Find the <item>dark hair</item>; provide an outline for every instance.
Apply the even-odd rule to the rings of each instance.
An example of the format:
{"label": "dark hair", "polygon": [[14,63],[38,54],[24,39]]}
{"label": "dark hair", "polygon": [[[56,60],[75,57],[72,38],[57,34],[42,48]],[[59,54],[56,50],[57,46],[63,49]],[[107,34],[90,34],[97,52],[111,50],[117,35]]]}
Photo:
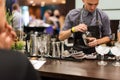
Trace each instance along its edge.
{"label": "dark hair", "polygon": [[20,6],[16,3],[12,5],[12,9],[15,10],[17,10],[19,7]]}
{"label": "dark hair", "polygon": [[51,10],[47,10],[44,12],[47,12],[51,17],[53,14]]}

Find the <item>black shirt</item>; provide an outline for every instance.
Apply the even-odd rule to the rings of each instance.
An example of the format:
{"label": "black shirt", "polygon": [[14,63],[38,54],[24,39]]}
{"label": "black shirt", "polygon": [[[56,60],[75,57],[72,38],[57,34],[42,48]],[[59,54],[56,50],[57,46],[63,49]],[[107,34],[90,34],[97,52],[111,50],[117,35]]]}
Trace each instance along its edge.
{"label": "black shirt", "polygon": [[0,50],[0,80],[40,80],[40,76],[39,78],[37,71],[33,68],[32,64],[31,64],[26,56],[21,53],[13,51],[5,50]]}

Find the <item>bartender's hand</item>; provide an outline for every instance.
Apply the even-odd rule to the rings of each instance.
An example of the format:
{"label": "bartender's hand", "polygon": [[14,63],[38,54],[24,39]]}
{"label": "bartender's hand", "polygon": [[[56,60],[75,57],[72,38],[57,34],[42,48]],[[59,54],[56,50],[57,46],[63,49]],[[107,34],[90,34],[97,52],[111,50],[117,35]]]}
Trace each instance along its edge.
{"label": "bartender's hand", "polygon": [[74,27],[74,32],[86,32],[87,30],[87,25],[83,24],[80,24]]}
{"label": "bartender's hand", "polygon": [[0,32],[0,48],[3,49],[10,49],[11,47],[11,46],[16,38],[16,33],[15,33],[10,25],[7,24],[9,23],[5,23],[4,29],[1,31]]}
{"label": "bartender's hand", "polygon": [[98,44],[97,39],[93,37],[89,37],[87,38],[88,42],[88,46],[93,47],[97,46]]}

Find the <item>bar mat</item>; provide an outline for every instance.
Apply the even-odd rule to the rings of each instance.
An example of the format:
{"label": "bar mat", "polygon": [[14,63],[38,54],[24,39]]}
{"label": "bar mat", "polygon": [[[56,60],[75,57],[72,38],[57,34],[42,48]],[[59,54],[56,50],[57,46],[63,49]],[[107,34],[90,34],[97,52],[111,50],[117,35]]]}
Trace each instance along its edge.
{"label": "bar mat", "polygon": [[79,62],[85,60],[83,59],[76,59],[72,57],[66,57],[62,58],[58,57],[46,57],[47,59],[60,60],[72,61]]}

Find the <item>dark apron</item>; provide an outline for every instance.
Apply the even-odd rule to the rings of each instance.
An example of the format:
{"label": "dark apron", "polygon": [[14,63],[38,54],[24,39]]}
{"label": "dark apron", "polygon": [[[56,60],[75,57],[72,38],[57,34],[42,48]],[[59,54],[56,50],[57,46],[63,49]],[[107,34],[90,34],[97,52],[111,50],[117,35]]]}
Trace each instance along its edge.
{"label": "dark apron", "polygon": [[[82,32],[76,32],[76,33],[73,33],[73,36],[74,36],[74,45],[73,45],[73,49],[78,51],[83,51],[84,53],[86,53],[86,54],[90,54],[95,52],[95,47],[89,47],[89,46],[85,45],[85,43],[84,43],[82,35],[84,34]],[[98,39],[100,38],[99,25],[98,26],[88,26],[88,30],[91,33],[92,37],[94,37]],[[96,13],[97,15],[96,15],[96,21],[98,21],[97,19],[98,19],[98,15],[97,12]],[[80,20],[80,16],[78,20]],[[79,22],[76,23],[79,24]],[[82,17],[82,16],[81,16]],[[97,23],[97,22],[96,23]],[[96,24],[97,25],[97,24]]]}

